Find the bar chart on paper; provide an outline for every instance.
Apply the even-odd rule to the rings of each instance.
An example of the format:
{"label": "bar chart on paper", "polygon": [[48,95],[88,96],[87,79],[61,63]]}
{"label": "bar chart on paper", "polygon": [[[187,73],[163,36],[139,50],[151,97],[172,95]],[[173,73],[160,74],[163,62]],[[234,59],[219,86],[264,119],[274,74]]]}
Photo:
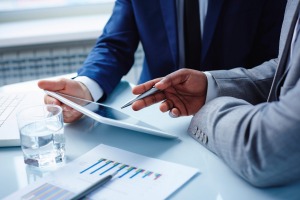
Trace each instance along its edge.
{"label": "bar chart on paper", "polygon": [[100,160],[85,169],[80,172],[80,174],[86,174],[104,175],[112,173],[116,171],[118,172],[118,178],[126,178],[131,179],[135,178],[135,179],[139,178],[146,179],[157,180],[160,176],[161,178],[161,174],[150,171],[144,170],[146,169],[139,168],[125,164],[103,158],[100,159]]}
{"label": "bar chart on paper", "polygon": [[31,191],[27,193],[20,198],[23,200],[30,200],[47,199],[51,199],[60,200],[69,199],[76,194],[58,187],[50,184],[48,183],[44,183],[44,184]]}
{"label": "bar chart on paper", "polygon": [[143,156],[105,145],[100,145],[79,158],[60,169],[54,172],[51,176],[39,183],[33,186],[29,186],[21,191],[17,192],[8,198],[17,199],[20,197],[25,200],[30,199],[34,200],[52,199],[53,195],[57,199],[67,199],[83,190],[102,178],[117,171],[117,175],[110,181],[88,196],[89,199],[165,199],[184,184],[187,181],[199,172],[197,169],[181,165]]}

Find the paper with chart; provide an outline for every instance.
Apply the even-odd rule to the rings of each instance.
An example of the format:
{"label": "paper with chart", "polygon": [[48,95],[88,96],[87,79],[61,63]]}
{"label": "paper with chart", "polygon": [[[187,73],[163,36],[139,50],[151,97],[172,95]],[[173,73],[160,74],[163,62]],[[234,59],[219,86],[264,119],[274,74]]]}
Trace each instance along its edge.
{"label": "paper with chart", "polygon": [[199,172],[198,169],[147,157],[105,145],[99,145],[84,155],[56,171],[46,178],[10,195],[7,199],[20,199],[24,200],[47,199],[68,199],[86,188],[101,178],[118,170],[118,174],[109,182],[90,195],[88,199],[165,199],[191,178]]}

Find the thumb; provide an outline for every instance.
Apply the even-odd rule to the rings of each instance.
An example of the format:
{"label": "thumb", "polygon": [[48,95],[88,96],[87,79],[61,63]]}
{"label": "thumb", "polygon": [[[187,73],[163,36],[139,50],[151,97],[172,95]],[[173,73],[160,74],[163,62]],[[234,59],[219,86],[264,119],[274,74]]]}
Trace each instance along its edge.
{"label": "thumb", "polygon": [[38,83],[38,87],[45,90],[56,91],[57,91],[65,89],[66,85],[67,79],[61,78],[62,79],[54,80],[40,80]]}

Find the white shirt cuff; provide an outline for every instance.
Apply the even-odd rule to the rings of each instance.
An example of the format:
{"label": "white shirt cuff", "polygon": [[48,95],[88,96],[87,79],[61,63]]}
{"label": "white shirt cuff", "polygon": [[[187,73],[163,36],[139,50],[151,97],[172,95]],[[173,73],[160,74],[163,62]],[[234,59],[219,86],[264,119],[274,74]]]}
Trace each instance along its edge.
{"label": "white shirt cuff", "polygon": [[93,99],[95,101],[99,100],[103,95],[103,89],[99,86],[97,82],[92,79],[89,78],[85,76],[79,76],[74,79],[74,80],[78,81],[82,83],[87,87],[90,92]]}
{"label": "white shirt cuff", "polygon": [[207,89],[206,100],[205,104],[206,103],[210,101],[218,96],[218,89],[216,81],[213,79],[212,75],[208,72],[204,72],[205,76],[206,74],[207,80],[207,85],[208,83]]}

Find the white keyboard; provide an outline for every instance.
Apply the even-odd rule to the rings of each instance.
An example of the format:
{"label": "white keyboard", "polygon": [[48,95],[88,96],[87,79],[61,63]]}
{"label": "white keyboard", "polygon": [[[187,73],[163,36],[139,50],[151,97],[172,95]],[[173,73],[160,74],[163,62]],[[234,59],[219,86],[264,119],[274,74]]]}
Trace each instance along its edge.
{"label": "white keyboard", "polygon": [[17,106],[21,101],[23,99],[24,95],[20,94],[11,94],[1,95],[0,93],[0,127],[2,126],[5,121]]}

